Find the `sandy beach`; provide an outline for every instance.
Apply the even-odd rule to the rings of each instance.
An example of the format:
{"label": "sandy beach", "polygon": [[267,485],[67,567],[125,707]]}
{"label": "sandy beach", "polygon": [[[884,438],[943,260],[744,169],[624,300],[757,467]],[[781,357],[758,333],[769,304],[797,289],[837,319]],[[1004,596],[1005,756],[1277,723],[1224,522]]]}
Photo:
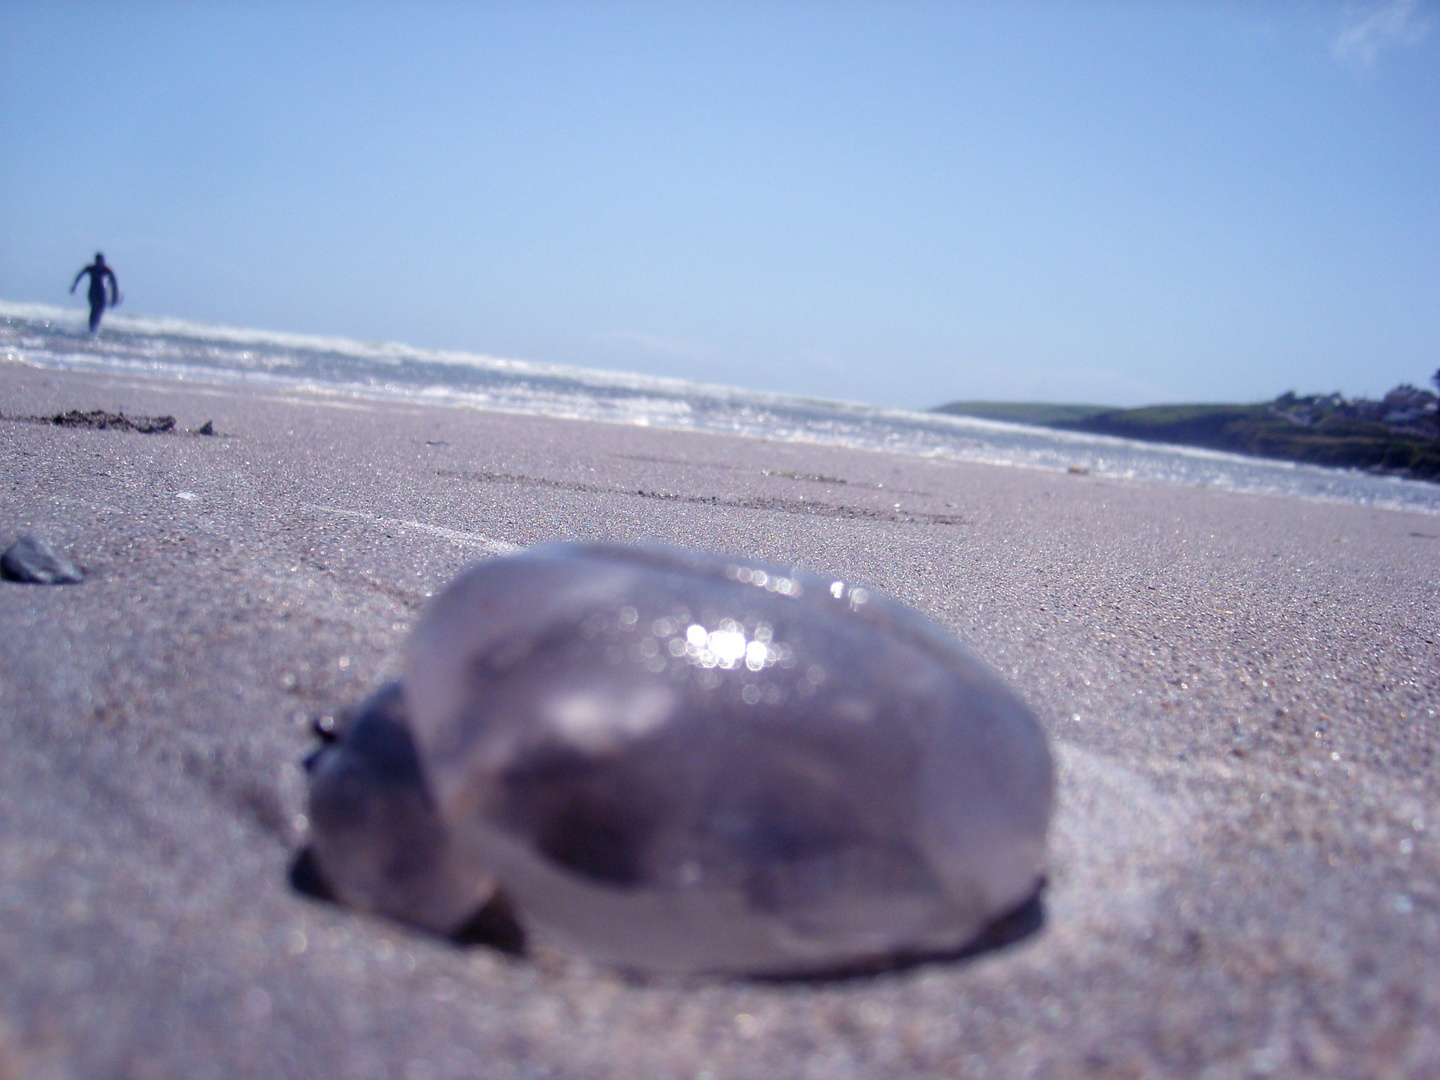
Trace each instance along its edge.
{"label": "sandy beach", "polygon": [[[1434,1077],[1440,1068],[1440,516],[796,444],[353,399],[57,372],[0,362],[0,546],[33,531],[67,550],[88,578],[72,586],[0,585],[0,1078],[483,1078]],[[301,836],[310,721],[353,703],[396,670],[403,641],[428,596],[469,561],[560,538],[660,540],[826,571],[889,593],[941,622],[1023,694],[1048,731],[1060,771],[1044,926],[1018,943],[976,957],[866,978],[799,983],[629,978],[544,949],[519,960],[484,947],[463,949],[302,897],[286,881]],[[73,409],[176,416],[174,434],[64,428],[27,420]]]}

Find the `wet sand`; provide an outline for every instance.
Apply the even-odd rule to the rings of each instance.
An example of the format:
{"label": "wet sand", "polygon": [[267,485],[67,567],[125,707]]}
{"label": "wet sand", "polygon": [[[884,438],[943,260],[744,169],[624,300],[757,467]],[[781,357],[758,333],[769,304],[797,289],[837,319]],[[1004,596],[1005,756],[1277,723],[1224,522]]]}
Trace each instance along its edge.
{"label": "wet sand", "polygon": [[[176,417],[181,430],[212,421],[216,436],[80,429],[0,419],[0,545],[30,530],[66,549],[89,576],[76,586],[0,586],[0,1077],[756,1077],[1431,1077],[1440,1066],[1440,517],[828,448],[429,407],[49,372],[0,362],[0,413],[9,418],[94,409]],[[658,539],[824,570],[890,593],[946,625],[1027,697],[1052,738],[1061,779],[1043,927],[1015,944],[969,959],[865,978],[806,983],[630,979],[539,947],[530,959],[449,945],[297,896],[285,879],[300,833],[309,720],[352,703],[396,670],[401,643],[427,596],[469,560],[556,538]]]}

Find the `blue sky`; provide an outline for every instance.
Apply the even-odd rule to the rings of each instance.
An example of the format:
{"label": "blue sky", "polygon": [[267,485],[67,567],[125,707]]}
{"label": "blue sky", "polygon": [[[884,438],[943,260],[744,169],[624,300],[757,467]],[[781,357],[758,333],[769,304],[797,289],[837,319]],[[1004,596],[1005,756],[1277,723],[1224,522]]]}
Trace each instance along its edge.
{"label": "blue sky", "polygon": [[71,276],[100,247],[118,272],[129,311],[220,323],[443,347],[917,408],[964,397],[1137,403],[1268,398],[1286,389],[1376,394],[1401,381],[1424,382],[1440,365],[1440,7],[1434,1],[856,4],[32,4],[0,0],[0,298],[65,303]]}

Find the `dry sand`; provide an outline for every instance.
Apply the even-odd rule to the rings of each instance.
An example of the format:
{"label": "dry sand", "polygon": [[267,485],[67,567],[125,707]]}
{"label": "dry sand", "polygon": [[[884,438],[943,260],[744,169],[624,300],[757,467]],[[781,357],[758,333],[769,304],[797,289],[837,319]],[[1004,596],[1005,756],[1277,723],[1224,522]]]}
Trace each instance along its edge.
{"label": "dry sand", "polygon": [[[0,585],[0,1077],[711,1077],[1432,1077],[1440,1074],[1440,517],[835,449],[476,412],[48,372],[1,363],[0,410],[7,417],[90,409],[175,415],[184,429],[212,420],[219,437],[85,430],[0,420],[0,544],[32,530],[69,549],[89,579],[63,587]],[[968,960],[841,982],[637,981],[547,952],[519,961],[485,948],[461,949],[297,896],[285,882],[297,835],[308,720],[353,702],[396,669],[399,647],[427,596],[467,561],[516,546],[565,537],[674,541],[823,570],[885,590],[943,622],[1028,698],[1051,735],[1061,773],[1045,927],[1018,944]]]}

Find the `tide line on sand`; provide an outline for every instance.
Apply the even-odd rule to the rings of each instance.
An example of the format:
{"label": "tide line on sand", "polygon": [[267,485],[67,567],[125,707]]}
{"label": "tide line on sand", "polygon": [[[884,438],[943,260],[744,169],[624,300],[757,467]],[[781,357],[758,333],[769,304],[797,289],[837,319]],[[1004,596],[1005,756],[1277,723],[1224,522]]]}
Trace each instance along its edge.
{"label": "tide line on sand", "polygon": [[493,555],[504,555],[520,550],[518,546],[483,534],[455,530],[423,522],[385,517],[364,511],[313,504],[303,504],[305,508],[319,512],[361,519],[374,523],[418,530],[469,546],[478,547]]}

